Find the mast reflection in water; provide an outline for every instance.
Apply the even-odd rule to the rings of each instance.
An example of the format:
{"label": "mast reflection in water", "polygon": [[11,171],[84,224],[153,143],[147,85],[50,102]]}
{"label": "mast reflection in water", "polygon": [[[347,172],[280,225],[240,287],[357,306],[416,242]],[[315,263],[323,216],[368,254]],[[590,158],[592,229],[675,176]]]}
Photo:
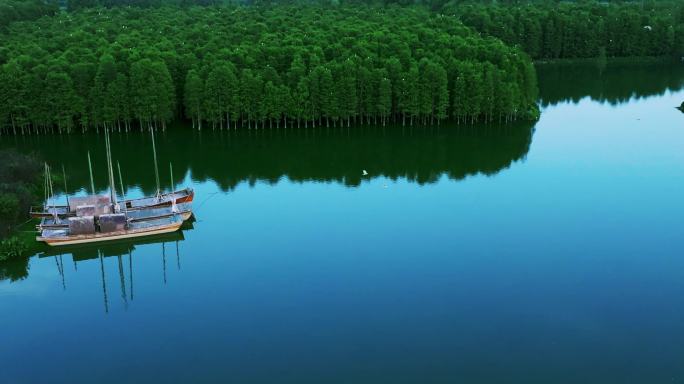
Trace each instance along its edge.
{"label": "mast reflection in water", "polygon": [[128,309],[129,303],[134,301],[134,272],[135,252],[138,247],[149,246],[156,244],[160,247],[161,265],[164,286],[167,282],[166,244],[173,244],[175,255],[177,270],[180,271],[181,259],[179,243],[185,240],[184,231],[194,229],[194,218],[184,224],[180,231],[132,240],[124,240],[111,243],[95,244],[61,248],[49,248],[37,256],[41,258],[54,258],[57,272],[61,282],[62,289],[66,291],[67,287],[66,282],[67,281],[63,259],[70,256],[73,262],[73,272],[77,273],[79,263],[96,260],[99,264],[99,272],[105,313],[109,313],[112,287],[107,285],[107,275],[106,258],[116,259],[116,270],[118,274],[120,297],[124,309]]}

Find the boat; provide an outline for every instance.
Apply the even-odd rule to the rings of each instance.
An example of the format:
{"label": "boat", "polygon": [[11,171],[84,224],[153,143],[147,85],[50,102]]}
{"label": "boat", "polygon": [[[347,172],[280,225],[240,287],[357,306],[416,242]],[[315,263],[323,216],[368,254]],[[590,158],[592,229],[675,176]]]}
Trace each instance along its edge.
{"label": "boat", "polygon": [[127,210],[143,209],[151,207],[170,206],[174,202],[177,204],[193,202],[194,196],[194,192],[192,188],[185,188],[185,189],[164,193],[156,194],[158,195],[126,200],[123,202]]}
{"label": "boat", "polygon": [[[163,234],[177,231],[185,221],[192,216],[191,200],[194,195],[191,189],[185,189],[189,193],[181,194],[170,193],[167,200],[169,204],[160,204],[159,194],[151,199],[145,198],[121,201],[125,204],[119,205],[114,180],[113,165],[108,131],[105,129],[105,140],[110,196],[92,195],[68,199],[63,216],[54,203],[54,195],[49,165],[45,164],[45,183],[46,197],[45,212],[50,215],[43,215],[37,229],[39,233],[35,240],[54,246],[82,244],[125,239]],[[123,184],[119,173],[121,188],[123,194]],[[155,165],[155,172],[158,181],[158,172]],[[177,203],[179,196],[183,202]],[[171,190],[175,191],[172,181]]]}
{"label": "boat", "polygon": [[[192,216],[192,207],[191,203],[182,203],[169,206],[151,207],[149,208],[119,212],[125,215],[127,220],[132,222],[139,221],[143,221],[151,217],[164,217],[168,216],[179,215],[184,221],[189,220]],[[64,228],[68,227],[68,218],[63,218],[56,216],[44,217],[36,227],[40,230],[45,228],[52,229]],[[98,216],[99,214],[86,215],[75,215],[70,217],[94,216]],[[104,214],[109,214],[109,212],[104,212]]]}
{"label": "boat", "polygon": [[[192,208],[191,203],[181,203],[174,206],[163,206],[151,207],[143,209],[131,210],[123,211],[126,217],[127,221],[132,222],[144,221],[152,217],[158,218],[179,215],[183,221],[189,220],[192,216]],[[94,216],[96,215],[75,215],[64,218],[58,216],[43,217],[40,224],[36,225],[36,230],[49,229],[64,229],[69,227],[68,217]]]}
{"label": "boat", "polygon": [[[159,193],[153,196],[148,196],[139,198],[123,200],[123,205],[127,211],[142,210],[166,206],[171,206],[173,203],[180,204],[192,202],[194,198],[194,192],[192,188],[187,188],[170,192]],[[84,203],[79,198],[71,197],[72,203],[67,205],[57,205],[51,206],[46,204],[45,206],[39,207],[34,206],[30,208],[30,216],[33,218],[49,218],[57,215],[61,218],[71,217],[76,216],[76,209],[79,203]],[[96,199],[98,195],[87,195],[92,199]],[[109,196],[101,196],[103,200]]]}
{"label": "boat", "polygon": [[[123,209],[128,211],[143,210],[192,202],[194,198],[194,192],[192,188],[187,188],[176,190],[173,184],[173,171],[170,163],[171,179],[171,188],[170,192],[162,192],[159,180],[159,173],[157,162],[156,148],[153,131],[151,131],[151,137],[153,153],[156,185],[156,192],[154,195],[131,199],[127,199],[123,195]],[[67,198],[67,205],[60,205],[50,204],[47,191],[52,189],[49,184],[49,176],[46,172],[46,204],[42,207],[31,207],[29,213],[32,218],[49,218],[55,216],[61,218],[65,218],[79,216],[77,211],[79,206],[88,205],[102,206],[105,207],[112,204],[110,199],[108,202],[109,196],[96,194],[93,181],[92,166],[90,159],[90,154],[88,151],[88,164],[90,172],[90,178],[92,193],[91,195]],[[117,161],[117,166],[119,173],[121,192],[123,193],[124,189],[121,177],[121,170]],[[113,169],[113,162],[111,165],[111,183],[114,184]],[[63,176],[65,184],[64,188],[66,194],[66,174],[63,169],[64,174]],[[108,163],[111,159],[111,153],[107,154]],[[190,215],[184,215],[185,221]]]}
{"label": "boat", "polygon": [[134,238],[148,236],[163,234],[177,231],[183,223],[183,218],[179,215],[172,215],[163,217],[148,217],[143,220],[127,222],[122,229],[109,232],[97,231],[95,228],[92,233],[83,233],[73,234],[71,228],[63,228],[55,229],[47,228],[42,230],[40,235],[35,240],[43,242],[50,246],[73,245]]}

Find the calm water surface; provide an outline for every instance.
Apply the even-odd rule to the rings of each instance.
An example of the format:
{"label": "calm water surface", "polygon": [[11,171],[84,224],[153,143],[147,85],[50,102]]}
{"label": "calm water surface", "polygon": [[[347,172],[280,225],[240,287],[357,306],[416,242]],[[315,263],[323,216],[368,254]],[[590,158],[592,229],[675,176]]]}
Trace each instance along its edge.
{"label": "calm water surface", "polygon": [[[173,161],[176,185],[189,185],[196,189],[196,221],[179,233],[147,240],[94,247],[45,250],[27,261],[0,267],[0,383],[216,383],[682,383],[684,374],[684,115],[673,107],[684,101],[684,66],[643,65],[573,68],[560,66],[539,68],[542,114],[538,123],[501,127],[369,128],[195,133],[174,129],[157,137],[163,183],[170,184],[167,162]],[[55,137],[0,137],[0,146],[38,152],[56,167],[65,164],[72,193],[83,193],[88,184],[85,150],[93,152],[97,188],[105,190],[103,140],[92,134]],[[113,154],[121,163],[129,197],[152,192],[154,178],[149,137],[136,133],[114,135]]]}

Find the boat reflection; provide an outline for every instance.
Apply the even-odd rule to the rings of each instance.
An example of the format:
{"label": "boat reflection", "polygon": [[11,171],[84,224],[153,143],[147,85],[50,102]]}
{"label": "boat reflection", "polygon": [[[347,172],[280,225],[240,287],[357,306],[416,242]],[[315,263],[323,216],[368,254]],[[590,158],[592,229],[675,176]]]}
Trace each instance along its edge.
{"label": "boat reflection", "polygon": [[110,312],[110,292],[113,288],[107,286],[107,275],[105,265],[105,258],[116,258],[120,295],[124,308],[127,309],[129,305],[134,299],[134,265],[136,249],[144,245],[159,244],[161,248],[160,252],[163,284],[167,283],[167,247],[175,256],[175,266],[180,272],[181,266],[181,259],[179,243],[185,240],[184,231],[194,229],[194,218],[184,223],[179,231],[131,240],[114,241],[109,243],[91,244],[61,248],[48,248],[37,256],[41,258],[54,258],[57,272],[61,280],[62,289],[66,290],[68,285],[66,281],[64,259],[70,256],[73,263],[73,271],[78,272],[79,263],[94,260],[99,260],[100,278],[105,314]]}

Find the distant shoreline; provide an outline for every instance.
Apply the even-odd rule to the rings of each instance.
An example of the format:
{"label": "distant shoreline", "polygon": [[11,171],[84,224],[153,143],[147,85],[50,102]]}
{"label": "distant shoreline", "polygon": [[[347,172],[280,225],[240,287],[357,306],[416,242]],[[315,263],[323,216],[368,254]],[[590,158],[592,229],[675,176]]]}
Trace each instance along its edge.
{"label": "distant shoreline", "polygon": [[[684,60],[678,60],[676,58],[669,56],[639,56],[635,57],[607,57],[605,63],[608,64],[648,64],[671,63],[680,63],[684,66]],[[533,65],[563,65],[586,64],[598,63],[601,59],[597,57],[591,58],[578,58],[556,59],[547,59],[533,60]]]}

